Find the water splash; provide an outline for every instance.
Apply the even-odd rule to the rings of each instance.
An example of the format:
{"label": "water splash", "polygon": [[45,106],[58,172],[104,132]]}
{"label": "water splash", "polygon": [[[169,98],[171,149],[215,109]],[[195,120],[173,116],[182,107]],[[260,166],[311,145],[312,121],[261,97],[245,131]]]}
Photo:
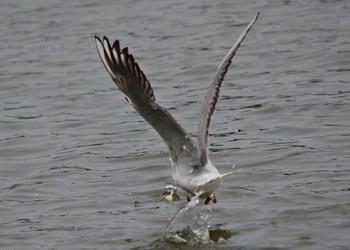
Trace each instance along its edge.
{"label": "water splash", "polygon": [[180,200],[180,197],[178,193],[178,189],[175,185],[168,183],[165,187],[165,191],[164,191],[162,196],[163,200],[167,201],[168,202]]}
{"label": "water splash", "polygon": [[180,208],[170,221],[166,229],[166,238],[171,241],[177,243],[187,243],[191,245],[206,244],[211,242],[209,235],[209,219],[210,211],[206,205],[206,209],[207,210],[203,211],[203,206],[198,206],[199,202],[199,196],[204,192],[200,192],[195,195],[190,201]]}

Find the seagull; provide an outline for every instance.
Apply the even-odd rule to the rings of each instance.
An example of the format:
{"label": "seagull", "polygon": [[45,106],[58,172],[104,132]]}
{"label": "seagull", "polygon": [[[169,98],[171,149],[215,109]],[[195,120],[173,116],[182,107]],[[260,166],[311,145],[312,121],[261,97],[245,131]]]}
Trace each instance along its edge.
{"label": "seagull", "polygon": [[156,102],[154,92],[147,78],[126,47],[121,50],[119,40],[117,40],[111,45],[107,37],[100,38],[95,35],[95,40],[99,56],[104,66],[119,90],[123,93],[127,101],[158,133],[167,145],[169,150],[172,168],[172,176],[175,183],[188,193],[187,199],[188,203],[193,197],[198,196],[205,198],[205,202],[206,206],[212,200],[215,204],[217,201],[214,192],[219,186],[223,178],[232,173],[220,174],[218,170],[211,162],[208,155],[208,132],[211,120],[214,113],[216,104],[219,96],[219,92],[222,82],[236,52],[249,31],[258,18],[259,14],[258,12],[244,30],[238,39],[229,51],[217,69],[216,74],[212,83],[207,90],[200,112],[197,130],[197,139],[196,144],[192,139],[167,110]]}

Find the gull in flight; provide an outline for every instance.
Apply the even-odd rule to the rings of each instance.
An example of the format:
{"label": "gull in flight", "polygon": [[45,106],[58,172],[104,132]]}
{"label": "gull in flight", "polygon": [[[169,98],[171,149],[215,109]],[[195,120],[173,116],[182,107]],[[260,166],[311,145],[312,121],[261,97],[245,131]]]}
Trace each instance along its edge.
{"label": "gull in flight", "polygon": [[172,164],[172,176],[176,184],[188,193],[187,200],[190,201],[192,197],[199,194],[205,198],[205,204],[207,204],[212,200],[215,204],[217,200],[214,192],[221,182],[223,178],[229,174],[220,174],[217,168],[213,165],[209,159],[207,146],[208,142],[208,132],[211,121],[219,95],[220,86],[235,54],[240,45],[259,16],[259,12],[248,25],[220,64],[216,73],[214,80],[207,90],[200,112],[197,131],[197,139],[196,143],[192,140],[186,131],[182,128],[168,111],[156,102],[153,90],[148,80],[143,72],[135,61],[133,56],[128,52],[128,48],[120,49],[120,45],[117,39],[112,46],[106,37],[100,38],[95,35],[95,41],[100,58],[107,71],[119,89],[124,95],[126,99],[132,106],[158,133],[167,145],[169,150]]}

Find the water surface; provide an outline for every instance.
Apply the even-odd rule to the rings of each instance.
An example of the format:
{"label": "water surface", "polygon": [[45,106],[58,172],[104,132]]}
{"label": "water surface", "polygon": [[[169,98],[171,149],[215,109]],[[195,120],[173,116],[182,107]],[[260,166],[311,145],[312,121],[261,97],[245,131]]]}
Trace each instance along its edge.
{"label": "water surface", "polygon": [[[0,247],[4,249],[164,249],[168,248],[187,249],[329,249],[347,249],[350,244],[349,188],[350,184],[349,154],[350,150],[350,5],[348,1],[206,1],[202,2],[172,1],[49,1],[5,1],[0,2],[1,27],[0,106]],[[186,193],[180,191],[181,200],[169,204],[161,199],[165,184],[171,181],[170,163],[166,147],[156,132],[137,115],[115,88],[98,58],[93,36],[107,35],[111,40],[120,39],[122,46],[128,46],[152,84],[158,102],[167,108],[190,133],[194,136],[200,104],[220,62],[245,26],[259,10],[261,15],[234,59],[221,89],[221,95],[210,133],[210,156],[213,163],[223,172],[231,171],[234,164],[235,173],[225,181],[217,193],[218,204],[209,206],[197,205],[198,213],[190,212],[192,216],[206,215],[205,224],[210,226],[210,243],[192,240],[190,221],[179,229],[188,242],[178,243],[166,239],[164,232],[170,220],[185,204]]]}

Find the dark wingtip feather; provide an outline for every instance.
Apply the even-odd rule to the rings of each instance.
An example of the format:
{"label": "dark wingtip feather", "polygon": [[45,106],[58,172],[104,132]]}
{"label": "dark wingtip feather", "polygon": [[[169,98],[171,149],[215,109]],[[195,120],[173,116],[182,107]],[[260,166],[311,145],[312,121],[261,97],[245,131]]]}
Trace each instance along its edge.
{"label": "dark wingtip feather", "polygon": [[120,45],[119,40],[116,40],[113,44],[112,48],[119,48],[118,52],[119,50],[120,52]]}

